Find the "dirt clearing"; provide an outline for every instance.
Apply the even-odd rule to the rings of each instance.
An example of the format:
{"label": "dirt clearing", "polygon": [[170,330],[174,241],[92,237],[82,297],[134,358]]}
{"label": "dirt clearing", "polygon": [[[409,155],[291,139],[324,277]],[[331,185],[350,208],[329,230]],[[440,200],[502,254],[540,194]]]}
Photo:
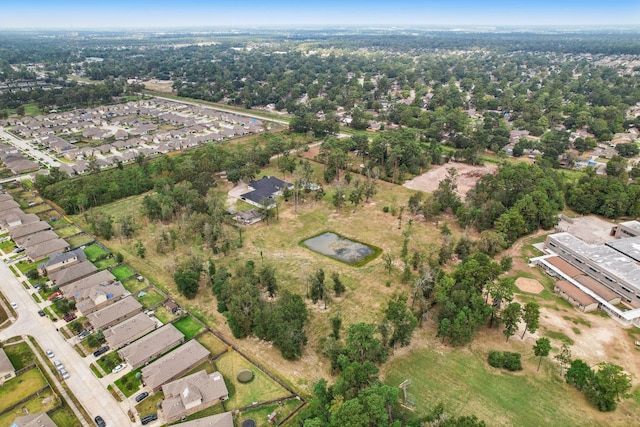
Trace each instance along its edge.
{"label": "dirt clearing", "polygon": [[516,278],[515,284],[521,291],[534,294],[540,294],[544,289],[543,285],[537,280],[523,277]]}
{"label": "dirt clearing", "polygon": [[494,164],[489,164],[481,166],[475,166],[463,163],[451,162],[446,164],[437,166],[425,173],[410,180],[405,182],[403,186],[410,189],[417,190],[430,193],[437,189],[439,182],[445,178],[450,168],[457,169],[457,193],[463,201],[468,191],[475,186],[475,183],[483,176],[489,173],[493,173],[498,169],[498,165]]}

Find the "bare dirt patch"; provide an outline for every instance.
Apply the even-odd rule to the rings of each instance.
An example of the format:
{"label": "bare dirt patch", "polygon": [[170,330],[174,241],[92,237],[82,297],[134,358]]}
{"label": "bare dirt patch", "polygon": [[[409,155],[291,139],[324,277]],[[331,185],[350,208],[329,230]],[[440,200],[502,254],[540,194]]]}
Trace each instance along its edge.
{"label": "bare dirt patch", "polygon": [[425,173],[405,182],[403,186],[410,189],[417,190],[430,193],[437,189],[439,182],[445,178],[450,168],[457,169],[457,193],[463,201],[468,191],[475,186],[476,182],[483,176],[489,173],[493,173],[498,169],[498,165],[493,164],[489,164],[481,166],[475,166],[467,164],[454,162],[451,162],[446,164],[437,166]]}
{"label": "bare dirt patch", "polygon": [[153,80],[144,81],[143,83],[146,89],[164,93],[170,94],[174,93],[172,86],[173,82],[171,81],[166,81],[162,80],[152,79]]}
{"label": "bare dirt patch", "polygon": [[543,285],[537,280],[523,277],[516,278],[515,284],[521,291],[534,294],[540,294],[544,289]]}

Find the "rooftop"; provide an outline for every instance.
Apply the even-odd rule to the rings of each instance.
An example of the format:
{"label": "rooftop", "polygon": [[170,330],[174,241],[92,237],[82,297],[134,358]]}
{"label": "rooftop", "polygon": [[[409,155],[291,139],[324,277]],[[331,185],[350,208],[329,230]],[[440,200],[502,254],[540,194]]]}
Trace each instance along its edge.
{"label": "rooftop", "polygon": [[67,267],[64,267],[56,271],[49,274],[49,279],[53,281],[58,286],[62,286],[85,277],[90,275],[98,270],[92,262],[86,260],[81,262],[73,264]]}
{"label": "rooftop", "polygon": [[228,391],[223,378],[219,372],[215,372],[208,374],[204,369],[195,373],[180,379],[165,384],[161,387],[165,396],[162,406],[166,419],[171,420],[179,418],[189,410],[194,407],[203,407],[211,406],[219,401],[228,397]]}
{"label": "rooftop", "polygon": [[157,323],[147,315],[143,313],[140,313],[104,331],[104,337],[111,348],[118,348],[126,344],[134,341],[149,332],[155,329]]}
{"label": "rooftop", "polygon": [[225,413],[213,415],[211,416],[180,423],[180,427],[234,427],[232,412],[225,412]]}
{"label": "rooftop", "polygon": [[185,372],[208,357],[210,354],[208,350],[195,340],[191,340],[183,345],[147,366],[142,369],[142,376],[146,385],[153,389],[155,389],[183,372]]}
{"label": "rooftop", "polygon": [[99,310],[93,313],[88,314],[87,318],[96,330],[103,328],[117,320],[134,312],[142,310],[142,305],[133,297],[129,296],[124,298],[113,304]]}
{"label": "rooftop", "polygon": [[597,303],[597,300],[584,292],[577,287],[565,280],[561,280],[557,282],[554,285],[564,293],[569,296],[583,306],[588,306],[592,304]]}
{"label": "rooftop", "polygon": [[630,237],[607,242],[606,245],[607,246],[624,255],[631,258],[637,262],[640,262],[640,236],[636,237]]}
{"label": "rooftop", "polygon": [[12,364],[5,352],[4,349],[0,348],[0,372],[3,372],[14,371],[15,369]]}
{"label": "rooftop", "polygon": [[120,350],[119,351],[120,356],[133,366],[139,366],[151,356],[167,350],[176,343],[184,339],[184,335],[176,328],[171,324],[167,324],[152,332]]}

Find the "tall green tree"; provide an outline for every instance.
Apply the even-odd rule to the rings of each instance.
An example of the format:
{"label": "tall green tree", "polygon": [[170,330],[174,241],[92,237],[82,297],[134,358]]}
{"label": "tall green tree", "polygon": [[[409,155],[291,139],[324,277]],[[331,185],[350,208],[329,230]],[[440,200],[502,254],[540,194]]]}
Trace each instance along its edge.
{"label": "tall green tree", "polygon": [[505,328],[503,332],[506,338],[506,342],[508,342],[509,338],[514,335],[515,331],[517,330],[518,324],[521,319],[522,313],[522,309],[521,305],[517,302],[511,302],[503,311],[502,309],[501,318],[504,324]]}
{"label": "tall green tree", "polygon": [[538,366],[537,367],[537,371],[539,371],[540,366],[542,358],[548,356],[551,349],[551,344],[549,338],[543,337],[537,340],[533,348],[535,355],[540,357]]}
{"label": "tall green tree", "polygon": [[525,324],[525,327],[521,338],[524,338],[526,332],[535,333],[539,327],[539,323],[540,309],[539,304],[534,301],[525,304],[523,311],[522,318]]}

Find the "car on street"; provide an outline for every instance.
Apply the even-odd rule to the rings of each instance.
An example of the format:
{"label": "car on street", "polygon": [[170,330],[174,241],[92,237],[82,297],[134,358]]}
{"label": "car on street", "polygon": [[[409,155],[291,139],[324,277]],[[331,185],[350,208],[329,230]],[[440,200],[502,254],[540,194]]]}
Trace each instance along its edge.
{"label": "car on street", "polygon": [[126,366],[125,364],[119,364],[112,369],[112,373],[117,373],[123,370]]}
{"label": "car on street", "polygon": [[136,402],[140,402],[146,398],[149,394],[148,392],[144,392],[139,394],[135,397]]}
{"label": "car on street", "polygon": [[144,425],[145,425],[153,421],[157,420],[157,414],[154,413],[146,416],[141,419],[141,423]]}
{"label": "car on street", "polygon": [[67,379],[71,376],[70,375],[66,370],[63,372],[61,372],[62,376],[62,378],[66,380]]}
{"label": "car on street", "polygon": [[63,319],[68,323],[77,318],[77,315],[74,313],[69,313],[65,315]]}
{"label": "car on street", "polygon": [[98,357],[103,354],[109,351],[109,346],[104,346],[102,347],[101,347],[92,354],[96,357]]}
{"label": "car on street", "polygon": [[63,366],[62,362],[58,360],[55,360],[53,363],[56,368],[59,368]]}
{"label": "car on street", "polygon": [[102,417],[98,415],[94,419],[95,422],[98,427],[105,427],[106,425],[106,423]]}
{"label": "car on street", "polygon": [[46,315],[44,311],[42,310],[38,310],[38,312],[37,312],[39,316],[44,317]]}
{"label": "car on street", "polygon": [[18,304],[15,302],[11,302],[11,307],[15,309],[19,308],[18,307]]}
{"label": "car on street", "polygon": [[47,357],[52,358],[55,356],[54,352],[52,350],[48,349],[45,352],[47,356]]}

